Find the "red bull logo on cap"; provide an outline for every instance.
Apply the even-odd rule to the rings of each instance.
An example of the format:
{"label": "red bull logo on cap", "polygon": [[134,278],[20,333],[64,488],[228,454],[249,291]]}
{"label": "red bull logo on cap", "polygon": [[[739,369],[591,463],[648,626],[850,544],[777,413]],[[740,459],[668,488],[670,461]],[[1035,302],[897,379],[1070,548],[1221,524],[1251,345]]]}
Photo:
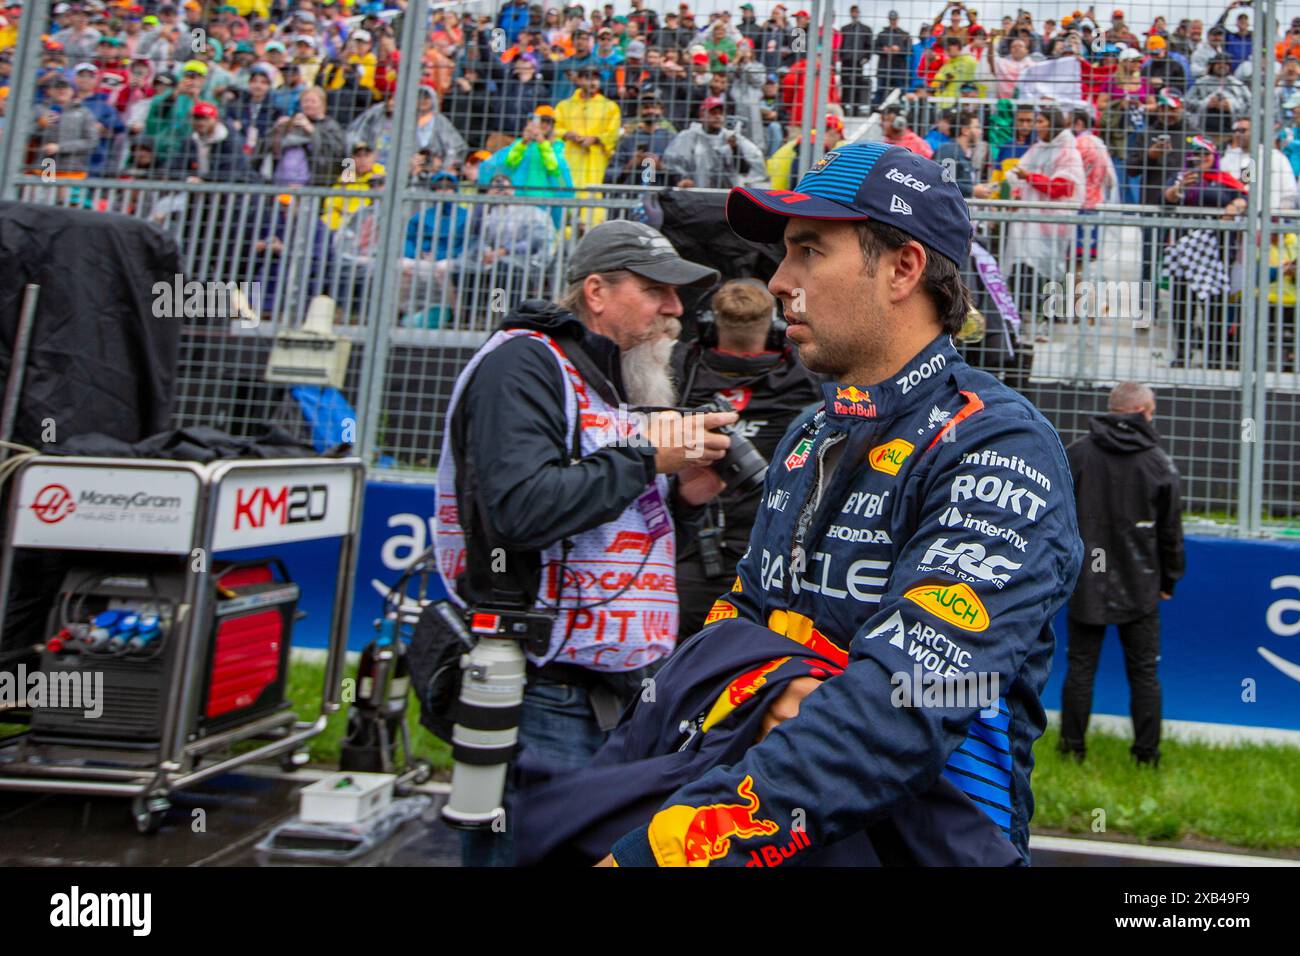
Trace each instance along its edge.
{"label": "red bull logo on cap", "polygon": [[662,866],[707,866],[711,861],[724,858],[730,853],[732,840],[774,835],[780,828],[775,821],[759,818],[760,801],[755,793],[752,775],[746,775],[736,788],[742,802],[710,804],[702,807],[673,806],[656,813],[648,828],[648,838],[658,863]]}
{"label": "red bull logo on cap", "polygon": [[814,173],[819,172],[824,169],[841,156],[838,152],[832,151],[824,154],[822,158],[815,163],[809,170],[810,173]]}

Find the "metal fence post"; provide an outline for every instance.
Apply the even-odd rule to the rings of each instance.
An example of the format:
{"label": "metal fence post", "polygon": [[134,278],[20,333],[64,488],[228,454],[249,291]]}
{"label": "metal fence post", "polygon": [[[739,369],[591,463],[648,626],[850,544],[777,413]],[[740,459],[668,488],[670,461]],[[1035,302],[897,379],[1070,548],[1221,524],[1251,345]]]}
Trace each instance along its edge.
{"label": "metal fence post", "polygon": [[819,131],[812,141],[811,163],[815,163],[821,159],[825,152],[826,127],[825,118],[829,113],[830,94],[833,82],[835,53],[833,41],[834,17],[834,3],[827,0],[822,6],[820,27],[816,34],[815,50],[820,62],[814,59],[812,63],[818,63],[816,71],[817,81],[814,103],[814,116],[811,121]]}
{"label": "metal fence post", "polygon": [[820,14],[822,7],[829,0],[813,0],[810,21],[810,30],[806,31],[804,47],[805,63],[802,108],[801,137],[798,152],[797,175],[793,176],[790,184],[792,189],[811,165],[812,147],[810,133],[814,103],[814,79],[813,72],[814,56],[818,48],[815,25],[821,21]]}
{"label": "metal fence post", "polygon": [[1275,59],[1272,48],[1276,26],[1276,0],[1266,0],[1260,6],[1255,30],[1256,42],[1252,44],[1252,55],[1262,55],[1261,71],[1252,74],[1260,95],[1252,97],[1252,150],[1259,158],[1251,161],[1256,175],[1250,191],[1259,193],[1258,211],[1260,218],[1255,229],[1247,232],[1247,239],[1254,238],[1257,250],[1257,277],[1254,282],[1255,303],[1254,377],[1249,415],[1252,419],[1252,442],[1244,443],[1250,456],[1250,512],[1247,532],[1255,536],[1262,532],[1266,504],[1264,492],[1265,446],[1265,430],[1267,426],[1267,399],[1268,356],[1272,317],[1269,308],[1268,291],[1270,287],[1270,238],[1273,231],[1272,212],[1272,156],[1274,148]]}
{"label": "metal fence post", "polygon": [[[1245,228],[1240,234],[1244,246],[1240,338],[1240,397],[1241,419],[1238,423],[1237,528],[1239,536],[1248,536],[1258,525],[1258,505],[1253,478],[1256,462],[1251,443],[1245,440],[1247,424],[1254,414],[1257,352],[1255,345],[1262,316],[1259,302],[1267,299],[1259,295],[1257,284],[1259,252],[1255,238],[1260,222],[1261,208],[1259,188],[1252,188],[1248,190]],[[1261,41],[1251,44],[1252,83],[1259,84],[1265,63],[1272,53],[1265,50],[1263,23],[1256,23],[1255,36]],[[1260,97],[1251,97],[1250,109],[1252,129],[1261,131],[1259,109]],[[1269,3],[1264,2],[1261,13],[1267,19]],[[1256,420],[1252,426],[1251,438],[1255,437],[1258,424]]]}
{"label": "metal fence post", "polygon": [[45,3],[28,2],[23,6],[10,81],[10,92],[3,134],[4,149],[0,156],[0,198],[16,198],[14,182],[23,172],[28,139],[31,132],[36,69],[41,41],[40,18],[47,15],[48,7]]}
{"label": "metal fence post", "polygon": [[427,27],[429,0],[410,0],[405,11],[400,49],[401,56],[394,109],[394,123],[388,174],[383,187],[382,204],[384,227],[380,235],[373,273],[378,290],[372,290],[358,390],[360,456],[368,465],[374,465],[383,401],[384,375],[400,280],[400,261],[406,226],[402,201],[406,191],[408,165],[415,125],[415,112],[422,64],[423,41]]}

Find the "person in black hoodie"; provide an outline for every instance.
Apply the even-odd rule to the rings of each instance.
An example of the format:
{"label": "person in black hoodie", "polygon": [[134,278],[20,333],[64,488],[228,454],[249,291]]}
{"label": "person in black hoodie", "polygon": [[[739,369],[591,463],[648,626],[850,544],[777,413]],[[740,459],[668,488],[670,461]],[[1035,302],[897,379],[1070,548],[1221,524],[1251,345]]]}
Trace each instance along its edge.
{"label": "person in black hoodie", "polygon": [[[799,361],[780,333],[773,335],[774,298],[759,279],[736,279],[725,284],[711,297],[713,324],[701,339],[689,345],[677,344],[674,357],[674,377],[679,389],[679,405],[694,408],[721,396],[741,415],[735,431],[752,441],[763,458],[769,461],[786,430],[803,409],[821,398],[817,379]],[[684,638],[700,630],[712,603],[731,586],[740,557],[744,554],[762,498],[761,487],[747,494],[729,490],[689,520],[678,519],[677,589],[679,600],[679,634]]]}
{"label": "person in black hoodie", "polygon": [[1060,750],[1082,761],[1086,752],[1085,737],[1092,704],[1093,682],[1107,625],[1118,625],[1130,690],[1135,739],[1130,752],[1139,763],[1158,764],[1161,723],[1161,692],[1157,672],[1160,649],[1159,602],[1170,599],[1184,569],[1179,475],[1170,457],[1158,447],[1159,436],[1152,423],[1156,403],[1151,389],[1139,382],[1120,382],[1110,394],[1109,413],[1091,418],[1090,433],[1067,448],[1075,489],[1080,533],[1085,545],[1085,561],[1069,606],[1068,667],[1063,689]]}
{"label": "person in black hoodie", "polygon": [[444,100],[443,112],[472,148],[482,148],[487,142],[490,131],[495,123],[496,110],[494,105],[499,89],[497,82],[490,78],[486,78],[474,63],[466,62],[460,75],[456,77]]}
{"label": "person in black hoodie", "polygon": [[[456,524],[463,528],[463,557],[451,563],[441,559],[457,549],[451,522],[438,524],[440,565],[460,564],[464,571],[443,579],[468,606],[529,607],[556,613],[545,656],[530,655],[518,741],[542,762],[573,769],[583,766],[601,745],[624,707],[676,641],[673,581],[671,521],[665,509],[701,506],[722,490],[722,481],[706,466],[722,457],[731,440],[716,430],[737,420],[732,412],[691,417],[696,433],[673,411],[650,413],[632,442],[613,416],[621,405],[669,406],[674,398],[669,373],[670,348],[682,310],[677,287],[717,282],[715,270],[683,259],[656,229],[622,219],[595,226],[577,245],[569,260],[566,291],[559,304],[525,299],[459,376],[447,416],[448,441],[439,466],[441,476],[454,475]],[[465,865],[506,865],[514,859],[513,832],[468,833],[462,844]],[[557,349],[574,368],[562,370]]]}

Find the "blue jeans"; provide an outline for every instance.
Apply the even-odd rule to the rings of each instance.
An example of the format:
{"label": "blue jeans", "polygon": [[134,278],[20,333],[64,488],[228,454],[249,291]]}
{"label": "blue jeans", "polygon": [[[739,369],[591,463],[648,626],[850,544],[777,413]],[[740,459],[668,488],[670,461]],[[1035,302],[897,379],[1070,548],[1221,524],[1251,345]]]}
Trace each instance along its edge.
{"label": "blue jeans", "polygon": [[[561,770],[575,770],[585,766],[608,737],[600,730],[584,688],[530,677],[525,693],[519,729],[519,743]],[[503,832],[488,830],[461,831],[462,866],[513,866],[515,858],[514,836],[508,814]]]}

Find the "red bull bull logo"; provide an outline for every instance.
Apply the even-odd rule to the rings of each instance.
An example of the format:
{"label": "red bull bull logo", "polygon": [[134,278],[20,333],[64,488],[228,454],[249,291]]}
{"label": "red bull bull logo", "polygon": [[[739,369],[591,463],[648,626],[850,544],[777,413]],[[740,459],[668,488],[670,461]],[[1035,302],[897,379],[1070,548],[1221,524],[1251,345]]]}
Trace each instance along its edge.
{"label": "red bull bull logo", "polygon": [[744,703],[755,696],[767,682],[767,677],[791,658],[787,656],[775,659],[743,673],[732,681],[714,703],[701,725],[701,731],[706,732]]}
{"label": "red bull bull logo", "polygon": [[731,852],[731,840],[774,835],[781,828],[773,821],[756,817],[761,803],[754,792],[752,776],[746,775],[736,788],[742,802],[712,804],[701,807],[673,806],[657,813],[648,827],[648,839],[661,866],[707,866],[711,861],[724,858]]}
{"label": "red bull bull logo", "polygon": [[837,414],[868,418],[877,418],[877,411],[868,391],[855,386],[843,387],[836,386],[835,399],[832,405],[832,410]]}

